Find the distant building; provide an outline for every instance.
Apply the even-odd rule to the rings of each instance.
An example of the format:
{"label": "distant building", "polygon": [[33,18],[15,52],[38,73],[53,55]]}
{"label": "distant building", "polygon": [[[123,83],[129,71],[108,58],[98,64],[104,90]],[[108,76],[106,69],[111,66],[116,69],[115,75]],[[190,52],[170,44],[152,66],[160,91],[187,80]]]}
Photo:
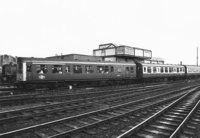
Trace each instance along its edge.
{"label": "distant building", "polygon": [[148,63],[159,64],[164,64],[164,59],[159,57],[152,57],[151,59],[145,60],[144,59],[144,63]]}
{"label": "distant building", "polygon": [[79,61],[102,61],[121,62],[131,62],[135,63],[136,62],[149,63],[164,64],[164,60],[165,59],[152,57],[152,51],[150,50],[133,47],[124,45],[117,45],[113,43],[106,43],[108,44],[103,44],[99,45],[99,49],[94,49],[93,52],[93,56],[89,55],[74,54],[60,55],[53,56],[49,57],[45,57],[48,59],[55,60],[59,60],[72,61],[70,60]]}
{"label": "distant building", "polygon": [[102,61],[102,57],[94,56],[87,55],[75,54],[69,54],[65,55],[59,55],[55,56],[47,57],[47,59],[57,60],[61,59],[59,60],[72,61],[70,60],[79,61]]}
{"label": "distant building", "polygon": [[118,45],[111,43],[106,43],[108,44],[103,44],[99,45],[99,49],[94,49],[93,51],[93,55],[96,56],[100,56],[102,57],[104,61],[108,61],[123,62],[144,62],[144,60],[150,60],[152,57],[152,52],[151,50],[143,49],[135,47],[128,46],[124,45]]}

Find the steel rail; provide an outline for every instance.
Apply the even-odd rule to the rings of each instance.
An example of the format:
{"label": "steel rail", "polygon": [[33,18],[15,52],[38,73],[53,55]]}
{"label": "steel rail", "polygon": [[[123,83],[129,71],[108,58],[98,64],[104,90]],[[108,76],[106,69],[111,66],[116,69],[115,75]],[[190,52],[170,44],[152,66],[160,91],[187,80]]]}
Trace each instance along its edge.
{"label": "steel rail", "polygon": [[[45,105],[34,107],[22,109],[12,110],[10,111],[0,112],[0,116],[6,116],[6,114],[9,114],[9,118],[2,118],[1,117],[0,122],[7,121],[12,119],[13,120],[15,119],[25,117],[23,118],[31,117],[31,115],[21,115],[12,116],[12,114],[21,113],[19,112],[24,112],[41,109],[52,107],[55,107],[68,104],[81,103],[79,102],[92,101],[92,100],[95,102],[88,104],[86,103],[84,104],[85,106],[96,103],[113,101],[114,100],[126,98],[130,98],[132,97],[137,98],[134,96],[138,96],[142,94],[147,94],[151,92],[140,92],[140,89],[139,92],[135,93],[132,93],[131,92],[127,93],[121,93],[107,94],[109,95],[95,97],[83,99],[74,100],[65,102],[56,103],[48,105]],[[75,107],[70,107],[59,110],[61,109],[59,109],[52,111],[44,111],[43,113],[52,113],[58,111],[62,111],[66,109],[73,109],[79,107],[77,106],[73,106]],[[41,114],[42,116],[42,113],[34,113],[36,114],[32,114],[32,115],[37,116]],[[132,94],[128,94],[130,93],[131,93]],[[123,95],[125,96],[120,96]],[[187,90],[187,87],[186,88]],[[111,97],[113,98],[110,98]],[[102,99],[104,100],[101,100]],[[97,101],[94,101],[95,100]],[[100,100],[102,101],[99,101]]]}
{"label": "steel rail", "polygon": [[[131,104],[136,104],[137,102],[141,102],[142,100],[138,100],[138,101],[131,102],[123,104],[116,106],[110,107],[103,109],[90,112],[74,116],[61,119],[45,123],[29,127],[25,128],[12,131],[0,134],[0,137],[12,136],[13,134],[17,134],[29,131],[29,130],[33,130],[46,127],[47,126],[54,125],[52,124],[62,123],[64,121],[69,121],[74,119],[77,118],[77,119],[81,117],[86,117],[86,116],[95,114],[108,111],[123,107],[123,106],[127,106]],[[143,100],[144,101],[145,101],[151,98],[146,98],[144,99]],[[152,96],[154,97],[150,97],[152,98],[156,98],[159,96]],[[164,102],[164,100],[161,101]],[[162,94],[165,95],[167,94]],[[138,110],[141,108],[137,109]]]}
{"label": "steel rail", "polygon": [[198,88],[200,87],[197,87],[191,90],[187,93],[173,102],[169,105],[158,112],[152,116],[148,118],[142,122],[132,128],[119,136],[116,138],[126,138],[138,131],[139,129],[147,124],[149,124],[147,123],[151,121],[156,118],[158,117],[156,116],[158,116],[173,106],[183,99],[188,95],[194,91]]}
{"label": "steel rail", "polygon": [[182,122],[177,128],[171,135],[169,138],[176,138],[181,129],[182,129],[189,119],[194,112],[200,104],[200,100],[199,100],[190,112]]}

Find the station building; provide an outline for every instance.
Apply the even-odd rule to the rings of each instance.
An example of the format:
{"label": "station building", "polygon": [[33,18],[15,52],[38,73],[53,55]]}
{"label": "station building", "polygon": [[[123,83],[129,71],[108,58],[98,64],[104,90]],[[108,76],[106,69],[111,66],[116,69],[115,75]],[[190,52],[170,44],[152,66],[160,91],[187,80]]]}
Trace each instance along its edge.
{"label": "station building", "polygon": [[145,63],[149,63],[164,64],[164,59],[160,58],[156,58],[152,57],[152,52],[151,50],[143,49],[135,47],[128,46],[124,45],[117,45],[112,43],[109,43],[105,44],[100,44],[98,49],[94,49],[93,52],[93,56],[87,55],[75,54],[59,55],[48,57],[46,58],[53,60],[63,60],[68,61],[72,60],[77,61],[97,61],[95,62],[102,61],[123,62],[130,62],[137,63],[135,62]]}
{"label": "station building", "polygon": [[152,57],[152,51],[150,50],[134,47],[123,45],[118,45],[111,43],[106,43],[108,44],[103,44],[99,45],[99,49],[94,49],[93,52],[93,56],[101,56],[103,59],[103,61],[107,61],[124,62],[132,62],[149,63],[164,64],[164,59],[160,58],[158,58]]}

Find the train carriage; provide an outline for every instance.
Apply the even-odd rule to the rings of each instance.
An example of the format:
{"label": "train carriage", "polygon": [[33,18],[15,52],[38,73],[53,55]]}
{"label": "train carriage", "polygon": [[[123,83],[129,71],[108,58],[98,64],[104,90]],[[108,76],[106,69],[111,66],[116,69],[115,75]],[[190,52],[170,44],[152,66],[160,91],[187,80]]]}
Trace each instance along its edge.
{"label": "train carriage", "polygon": [[163,79],[172,80],[181,79],[185,78],[186,74],[185,69],[185,67],[181,65],[175,65],[159,64],[151,64],[141,63],[137,63],[137,78],[140,79],[149,81],[156,80],[165,80]]}
{"label": "train carriage", "polygon": [[37,58],[27,58],[19,57],[17,63],[17,79],[16,86],[23,87],[33,87],[35,88],[43,86],[44,87],[52,87],[74,85],[78,86],[89,85],[96,85],[107,84],[105,85],[122,84],[147,82],[151,82],[167,80],[175,80],[191,78],[200,77],[200,67],[194,66],[178,65],[158,64],[136,63],[120,62],[98,61],[91,61],[69,60],[59,59]]}
{"label": "train carriage", "polygon": [[185,65],[186,72],[187,78],[190,78],[188,79],[192,78],[196,78],[200,77],[200,66],[197,66]]}
{"label": "train carriage", "polygon": [[135,79],[136,79],[136,65],[135,63],[131,63],[109,62],[105,62],[101,61],[97,62],[89,61],[73,61],[55,60],[43,58],[18,58],[18,62],[17,81],[24,85],[27,84],[32,84],[34,83],[38,85],[41,84],[55,84],[55,82],[62,83],[60,84],[67,85],[72,85],[77,84],[82,85],[83,83],[86,84],[90,84],[94,82],[98,82],[99,83],[104,82],[111,83],[117,81],[129,81],[129,82]]}

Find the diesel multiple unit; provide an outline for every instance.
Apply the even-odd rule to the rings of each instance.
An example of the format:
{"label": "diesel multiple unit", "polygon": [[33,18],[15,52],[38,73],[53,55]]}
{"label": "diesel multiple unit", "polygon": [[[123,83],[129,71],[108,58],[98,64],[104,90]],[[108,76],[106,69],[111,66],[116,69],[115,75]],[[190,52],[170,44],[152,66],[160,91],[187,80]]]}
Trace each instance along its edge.
{"label": "diesel multiple unit", "polygon": [[86,61],[76,60],[50,59],[51,58],[27,58],[19,57],[17,60],[17,72],[16,79],[17,81],[16,86],[21,87],[32,87],[30,86],[39,87],[43,86],[48,87],[75,85],[108,84],[128,83],[149,82],[153,81],[170,80],[184,79],[188,79],[200,76],[200,67],[196,66],[178,65],[157,64],[137,63],[119,62],[97,61],[92,61],[84,60]]}

